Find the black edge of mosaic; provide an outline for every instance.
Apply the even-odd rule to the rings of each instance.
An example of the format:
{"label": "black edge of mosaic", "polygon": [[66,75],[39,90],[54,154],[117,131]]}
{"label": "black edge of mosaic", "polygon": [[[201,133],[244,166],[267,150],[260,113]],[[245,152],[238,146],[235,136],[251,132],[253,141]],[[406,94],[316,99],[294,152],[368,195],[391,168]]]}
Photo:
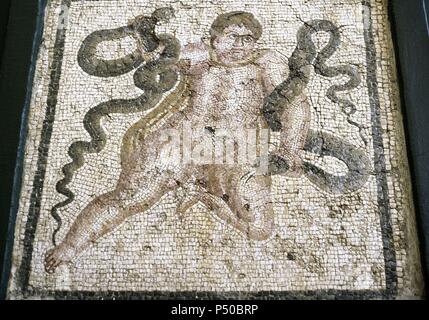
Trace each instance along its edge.
{"label": "black edge of mosaic", "polygon": [[[59,299],[111,299],[115,298],[132,299],[211,299],[219,298],[224,299],[238,298],[245,299],[377,299],[391,299],[395,297],[397,287],[396,264],[395,254],[393,249],[392,234],[389,208],[385,205],[387,200],[387,184],[384,174],[384,153],[381,142],[381,132],[379,114],[379,103],[376,82],[376,55],[375,48],[370,45],[374,42],[371,26],[370,1],[364,0],[362,4],[369,27],[365,30],[366,56],[368,63],[368,84],[368,89],[371,102],[371,117],[374,124],[373,133],[375,137],[374,142],[375,149],[381,151],[376,155],[377,163],[377,180],[381,218],[380,223],[382,228],[384,256],[385,261],[386,289],[378,291],[355,291],[333,290],[274,292],[186,292],[129,292],[125,291],[117,292],[107,291],[103,292],[71,291],[46,291],[33,288],[28,285],[32,252],[32,241],[24,247],[24,255],[19,268],[18,275],[24,296],[36,295],[40,297],[55,297]],[[66,30],[62,29],[57,34],[54,58],[54,63],[59,68],[53,68],[51,76],[51,83],[42,135],[43,139],[39,148],[38,166],[31,198],[32,205],[25,231],[25,237],[28,241],[33,239],[38,220],[40,206],[37,205],[42,193],[42,184],[44,173],[44,166],[47,159],[47,151],[54,118],[56,102],[56,91],[51,88],[58,88],[59,83],[65,34]],[[14,203],[18,201],[19,189],[15,189],[14,196]],[[17,211],[16,206],[11,208],[13,221]],[[71,0],[63,0],[63,5],[69,5]],[[23,151],[21,147],[19,160],[22,162]],[[9,246],[14,237],[9,233]],[[21,135],[21,145],[26,138]],[[6,285],[6,279],[3,279],[3,289]],[[19,187],[19,182],[15,182],[15,188]],[[10,262],[10,251],[6,260]],[[8,270],[3,272],[6,276]],[[21,173],[17,171],[17,177]],[[39,31],[41,26],[39,21]]]}
{"label": "black edge of mosaic", "polygon": [[[408,148],[408,154],[410,165],[419,233],[422,261],[426,284],[429,278],[429,151],[429,110],[428,106],[429,94],[429,0],[393,0],[391,4],[392,31],[395,35],[394,41],[400,78],[401,94]],[[429,289],[426,285],[426,291],[429,295]]]}
{"label": "black edge of mosaic", "polygon": [[393,235],[391,223],[391,215],[389,207],[387,179],[385,174],[386,168],[380,114],[380,106],[377,82],[377,59],[373,34],[371,14],[371,5],[369,0],[362,1],[364,13],[364,35],[366,46],[367,72],[367,86],[370,99],[373,145],[375,151],[374,168],[376,174],[378,197],[378,204],[380,212],[380,218],[385,265],[386,287],[387,291],[393,296],[396,292],[397,288],[396,261],[395,251],[394,253]]}

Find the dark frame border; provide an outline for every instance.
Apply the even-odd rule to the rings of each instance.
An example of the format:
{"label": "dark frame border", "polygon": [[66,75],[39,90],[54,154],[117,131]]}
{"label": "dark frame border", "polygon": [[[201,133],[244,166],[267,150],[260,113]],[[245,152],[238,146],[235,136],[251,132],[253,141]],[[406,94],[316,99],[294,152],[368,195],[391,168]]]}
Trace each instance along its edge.
{"label": "dark frame border", "polygon": [[408,156],[410,169],[420,245],[421,260],[423,268],[423,274],[426,286],[426,296],[429,296],[429,288],[427,284],[429,280],[429,158],[429,110],[427,106],[429,98],[429,0],[391,0],[390,11],[391,23],[397,66],[402,111],[404,122]]}
{"label": "dark frame border", "polygon": [[[390,219],[390,213],[388,207],[384,205],[387,198],[387,185],[386,178],[383,174],[385,161],[383,152],[375,156],[379,165],[376,169],[379,195],[379,205],[381,213],[381,225],[383,237],[386,281],[386,290],[376,291],[354,291],[332,290],[297,292],[257,292],[253,293],[241,292],[220,292],[216,293],[198,292],[77,292],[50,291],[42,292],[38,289],[35,293],[28,287],[29,267],[31,263],[32,246],[24,247],[24,258],[18,273],[24,296],[34,293],[41,295],[47,295],[59,298],[182,298],[263,298],[275,299],[328,298],[350,299],[363,298],[381,298],[390,299],[395,297],[397,282],[395,253],[393,249],[393,244]],[[373,121],[374,148],[382,150],[382,141],[379,114],[378,88],[369,84],[377,82],[376,75],[376,53],[374,48],[371,21],[371,13],[369,13],[369,20],[365,21],[371,26],[365,31],[366,53],[368,64],[368,93],[371,98],[371,117]],[[64,44],[65,30],[57,32],[55,57],[61,59],[56,61],[59,72],[53,71],[51,75],[51,84],[49,96],[47,103],[48,106],[42,136],[49,140],[50,134],[49,123],[53,121],[56,103],[55,89],[59,84],[61,68],[62,52],[61,48]],[[35,179],[36,186],[33,190],[31,199],[33,209],[38,207],[37,202],[43,192],[36,182],[43,181],[44,171],[42,157],[38,158],[38,172]],[[31,245],[37,223],[38,213],[31,210],[28,216],[37,218],[28,220],[25,235]],[[44,143],[39,150],[39,155],[45,154],[50,143]],[[4,271],[3,288],[5,288],[9,269],[6,262],[6,267]],[[15,182],[14,199],[19,198],[19,189],[16,188],[17,182]],[[362,5],[370,9],[369,0],[363,0]],[[16,211],[11,213],[11,220],[15,219]],[[9,237],[13,239],[13,228],[9,232]],[[62,0],[65,5],[69,4],[71,0]],[[21,144],[25,142],[21,136]],[[23,150],[21,148],[20,153],[22,157]],[[20,178],[17,171],[16,178]],[[28,109],[28,100],[25,107]],[[26,127],[24,122],[22,129]],[[35,46],[37,51],[38,43]]]}

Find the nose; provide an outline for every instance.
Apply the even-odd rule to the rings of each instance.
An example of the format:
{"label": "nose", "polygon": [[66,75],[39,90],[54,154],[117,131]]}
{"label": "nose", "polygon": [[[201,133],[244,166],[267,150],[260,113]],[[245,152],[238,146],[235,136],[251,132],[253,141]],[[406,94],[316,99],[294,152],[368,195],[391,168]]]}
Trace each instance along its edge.
{"label": "nose", "polygon": [[238,47],[243,47],[244,45],[244,39],[241,37],[236,37],[235,42],[235,46]]}

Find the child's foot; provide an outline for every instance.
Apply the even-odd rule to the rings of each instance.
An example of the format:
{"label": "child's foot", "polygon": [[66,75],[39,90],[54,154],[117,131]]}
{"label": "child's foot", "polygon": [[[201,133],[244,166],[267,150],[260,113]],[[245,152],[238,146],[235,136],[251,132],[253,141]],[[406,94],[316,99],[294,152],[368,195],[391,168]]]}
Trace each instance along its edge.
{"label": "child's foot", "polygon": [[52,249],[48,250],[46,254],[45,263],[45,268],[46,272],[51,273],[55,272],[55,269],[60,265],[68,262],[72,260],[76,253],[75,248],[67,244],[61,243],[61,244]]}

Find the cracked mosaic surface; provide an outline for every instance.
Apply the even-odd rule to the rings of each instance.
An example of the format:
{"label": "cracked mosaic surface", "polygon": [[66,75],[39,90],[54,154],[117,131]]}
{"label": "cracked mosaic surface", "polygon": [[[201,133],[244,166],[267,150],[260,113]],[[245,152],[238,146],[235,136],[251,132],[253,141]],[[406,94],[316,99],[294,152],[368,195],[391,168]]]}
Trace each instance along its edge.
{"label": "cracked mosaic surface", "polygon": [[[10,298],[110,298],[197,297],[286,298],[383,298],[420,297],[422,284],[412,202],[386,1],[317,1],[175,1],[92,1],[52,0],[46,8],[43,35],[38,56],[27,125],[28,130],[8,292]],[[252,164],[214,165],[193,163],[180,166],[163,153],[162,131],[167,129],[184,130],[185,125],[205,128],[206,146],[225,129],[256,129],[269,132],[268,171],[257,175]]]}

